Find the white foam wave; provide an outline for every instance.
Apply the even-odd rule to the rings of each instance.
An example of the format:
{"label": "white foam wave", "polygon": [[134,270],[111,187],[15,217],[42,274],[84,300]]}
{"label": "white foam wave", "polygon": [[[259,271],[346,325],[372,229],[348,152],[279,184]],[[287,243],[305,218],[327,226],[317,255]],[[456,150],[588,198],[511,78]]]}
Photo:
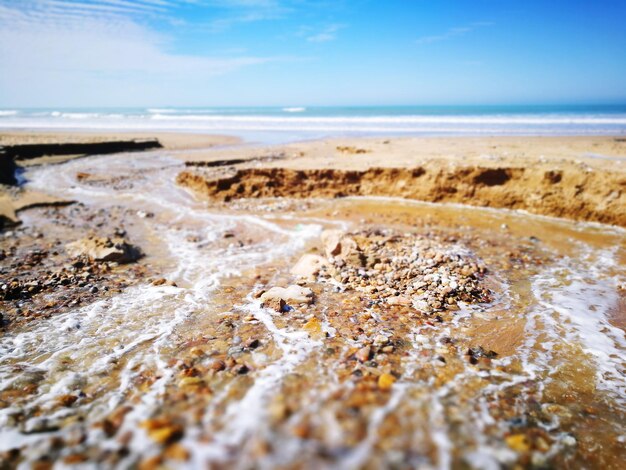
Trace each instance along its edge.
{"label": "white foam wave", "polygon": [[9,116],[13,116],[18,114],[18,111],[14,110],[0,110],[0,117]]}
{"label": "white foam wave", "polygon": [[175,113],[179,112],[175,109],[165,108],[148,108],[147,111],[152,114],[164,114]]}
{"label": "white foam wave", "polygon": [[[571,265],[559,266],[536,277],[533,281],[533,292],[539,303],[539,307],[534,316],[533,327],[541,324],[550,335],[549,341],[542,340],[543,349],[548,353],[543,362],[549,361],[554,344],[562,341],[580,345],[582,351],[594,361],[596,369],[596,387],[614,393],[621,404],[626,404],[626,376],[623,363],[623,352],[626,348],[626,341],[622,330],[612,325],[609,320],[611,310],[618,302],[616,280],[610,276],[610,268],[616,264],[614,250],[606,250],[599,253],[597,257],[587,252],[584,270]],[[566,275],[566,283],[561,279]]]}
{"label": "white foam wave", "polygon": [[99,119],[116,119],[125,118],[126,116],[122,114],[118,113],[110,113],[106,114],[96,113],[81,113],[72,112],[68,113],[61,113],[54,116],[67,119],[76,120]]}
{"label": "white foam wave", "polygon": [[282,351],[283,356],[256,374],[254,383],[242,399],[229,405],[225,414],[225,428],[213,435],[213,442],[209,445],[198,446],[190,442],[194,451],[194,457],[198,466],[206,465],[207,459],[227,456],[229,449],[242,446],[249,435],[263,427],[267,422],[268,407],[267,403],[276,389],[287,375],[309,356],[313,350],[322,346],[323,342],[310,339],[306,332],[289,328],[281,329],[276,326],[269,311],[260,307],[260,301],[248,300],[248,304],[237,308],[251,314],[264,325],[271,335],[273,340]]}
{"label": "white foam wave", "polygon": [[221,110],[164,108],[148,108],[144,114],[122,113],[74,112],[54,111],[46,115],[35,113],[21,113],[16,116],[0,117],[0,128],[63,129],[150,130],[230,133],[244,136],[256,133],[287,132],[297,136],[313,133],[324,134],[386,134],[451,135],[617,135],[626,133],[626,114],[546,114],[506,115],[502,114],[484,115],[406,115],[349,116],[333,115],[321,116],[297,115],[307,108],[283,108],[284,115],[246,113],[240,110],[234,115]]}
{"label": "white foam wave", "polygon": [[615,117],[601,116],[588,116],[584,115],[572,117],[563,116],[559,117],[517,116],[423,116],[416,115],[410,116],[390,116],[348,117],[343,116],[333,117],[306,117],[292,116],[288,117],[268,116],[244,116],[193,114],[182,116],[163,115],[157,113],[150,117],[155,120],[170,120],[175,121],[179,120],[233,123],[268,123],[329,124],[362,124],[366,125],[379,124],[469,124],[508,125],[512,124],[535,125],[557,124],[564,125],[600,125],[604,124],[619,125],[626,125],[626,116]]}

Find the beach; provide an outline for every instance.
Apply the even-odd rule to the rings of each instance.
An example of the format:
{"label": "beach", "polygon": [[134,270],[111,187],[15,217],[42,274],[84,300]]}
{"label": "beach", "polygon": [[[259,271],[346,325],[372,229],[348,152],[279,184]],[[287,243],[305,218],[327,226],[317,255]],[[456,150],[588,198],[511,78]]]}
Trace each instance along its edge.
{"label": "beach", "polygon": [[[5,224],[0,240],[2,331],[0,335],[0,461],[7,466],[93,465],[150,468],[205,467],[350,468],[619,468],[624,460],[626,281],[626,140],[623,135],[477,136],[342,136],[255,144],[240,136],[155,131],[7,130],[0,133],[0,146],[86,143],[95,147],[82,153],[18,158],[20,186],[3,186],[0,206]],[[127,151],[98,153],[108,141],[121,143]]]}
{"label": "beach", "polygon": [[0,470],[553,470],[623,470],[626,466],[626,63],[624,59],[626,2],[502,1],[479,2],[242,0],[0,0],[0,247]]}

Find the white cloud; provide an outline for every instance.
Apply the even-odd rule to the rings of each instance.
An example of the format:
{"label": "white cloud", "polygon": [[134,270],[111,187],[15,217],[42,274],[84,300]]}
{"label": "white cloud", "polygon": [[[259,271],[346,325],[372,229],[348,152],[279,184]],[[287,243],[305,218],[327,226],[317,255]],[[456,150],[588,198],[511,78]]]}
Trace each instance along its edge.
{"label": "white cloud", "polygon": [[[24,9],[0,5],[0,61],[2,68],[0,75],[0,102],[4,105],[25,106],[54,105],[76,106],[87,104],[112,105],[161,102],[166,94],[170,99],[209,89],[208,84],[213,77],[274,60],[275,58],[246,55],[226,57],[210,57],[172,53],[170,38],[139,23],[130,12],[120,14],[119,8],[126,8],[126,0],[100,0],[95,5],[103,8],[93,9],[83,8],[81,2],[60,1],[26,0],[19,5],[38,6]],[[143,4],[169,8],[173,2],[162,0],[142,0]],[[76,9],[67,4],[81,5]]]}
{"label": "white cloud", "polygon": [[417,44],[428,44],[447,40],[452,39],[456,37],[462,36],[479,28],[494,25],[490,22],[482,21],[480,22],[474,22],[467,26],[461,27],[450,28],[442,34],[435,35],[425,36],[419,38],[414,42]]}
{"label": "white cloud", "polygon": [[327,42],[335,40],[337,36],[337,32],[346,26],[338,24],[334,24],[325,27],[320,31],[314,34],[309,35],[306,37],[307,41],[312,42],[318,43]]}
{"label": "white cloud", "polygon": [[218,9],[223,16],[212,21],[208,26],[209,31],[215,33],[222,32],[238,24],[242,24],[254,22],[280,19],[292,12],[292,8],[281,2],[273,0],[205,0],[209,5]]}

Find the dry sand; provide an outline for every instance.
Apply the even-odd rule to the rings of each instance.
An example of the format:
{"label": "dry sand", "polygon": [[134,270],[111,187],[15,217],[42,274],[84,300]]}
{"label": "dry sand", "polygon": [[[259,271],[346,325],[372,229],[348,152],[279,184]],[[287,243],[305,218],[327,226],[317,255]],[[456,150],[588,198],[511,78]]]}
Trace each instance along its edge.
{"label": "dry sand", "polygon": [[81,143],[104,142],[118,140],[158,139],[165,149],[169,150],[207,148],[216,145],[225,145],[237,143],[241,140],[235,137],[214,135],[174,133],[160,132],[155,133],[145,132],[90,132],[52,131],[48,132],[24,130],[20,131],[0,132],[0,146],[24,144],[53,143]]}
{"label": "dry sand", "polygon": [[[180,174],[178,181],[205,196],[222,200],[251,197],[337,197],[355,195],[391,196],[434,202],[450,202],[482,206],[525,210],[538,214],[626,226],[626,139],[608,137],[491,137],[487,138],[437,138],[339,139],[262,148],[235,148],[194,155],[181,153],[188,166],[197,168]],[[222,168],[227,160],[247,160],[226,171]]]}

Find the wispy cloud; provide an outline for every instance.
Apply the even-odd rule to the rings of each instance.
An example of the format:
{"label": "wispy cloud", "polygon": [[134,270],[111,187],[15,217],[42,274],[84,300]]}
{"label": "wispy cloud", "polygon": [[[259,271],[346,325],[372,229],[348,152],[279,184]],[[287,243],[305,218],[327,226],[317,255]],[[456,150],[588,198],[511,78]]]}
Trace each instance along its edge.
{"label": "wispy cloud", "polygon": [[0,0],[0,23],[4,23],[16,21],[23,25],[33,21],[45,21],[50,24],[59,23],[75,22],[85,19],[115,20],[133,18],[137,19],[166,18],[176,9],[185,5],[186,0],[18,0]]}
{"label": "wispy cloud", "polygon": [[208,29],[210,32],[219,33],[229,29],[235,25],[256,22],[280,19],[293,12],[293,9],[288,2],[284,1],[280,2],[276,0],[204,0],[205,3],[216,9],[218,18],[209,23]]}
{"label": "wispy cloud", "polygon": [[6,0],[0,0],[0,62],[5,73],[0,74],[0,100],[20,99],[25,100],[34,97],[75,96],[82,95],[110,102],[119,102],[129,98],[129,90],[136,89],[137,98],[157,101],[165,85],[174,94],[192,82],[198,90],[213,77],[284,58],[238,54],[215,56],[191,55],[172,52],[170,37],[155,31],[142,21],[148,15],[164,15],[191,0],[97,0],[93,1],[47,0],[25,0],[8,4]]}
{"label": "wispy cloud", "polygon": [[444,41],[456,38],[467,34],[477,29],[484,27],[493,25],[493,22],[480,21],[482,22],[474,22],[466,26],[450,28],[441,34],[425,36],[416,39],[415,43],[421,45]]}
{"label": "wispy cloud", "polygon": [[306,36],[306,40],[310,42],[319,43],[332,41],[336,39],[338,31],[344,28],[346,25],[338,24],[333,24],[325,27],[320,31],[316,33],[312,34]]}
{"label": "wispy cloud", "polygon": [[345,24],[332,23],[334,24],[319,25],[315,26],[311,25],[302,25],[293,35],[312,43],[322,43],[335,40],[339,31],[347,27]]}

